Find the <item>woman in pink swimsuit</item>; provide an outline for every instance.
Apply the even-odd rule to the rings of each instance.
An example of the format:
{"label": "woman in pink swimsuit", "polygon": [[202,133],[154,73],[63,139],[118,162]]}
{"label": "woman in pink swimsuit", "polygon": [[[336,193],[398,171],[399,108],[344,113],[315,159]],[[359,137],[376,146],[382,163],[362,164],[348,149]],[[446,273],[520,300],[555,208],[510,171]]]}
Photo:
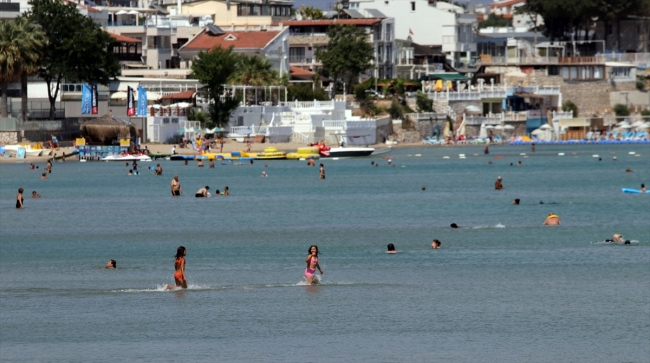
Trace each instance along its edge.
{"label": "woman in pink swimsuit", "polygon": [[318,248],[315,244],[309,247],[309,254],[306,259],[307,266],[304,272],[306,279],[308,284],[318,283],[318,279],[314,280],[314,275],[317,268],[322,276],[323,272],[318,262]]}

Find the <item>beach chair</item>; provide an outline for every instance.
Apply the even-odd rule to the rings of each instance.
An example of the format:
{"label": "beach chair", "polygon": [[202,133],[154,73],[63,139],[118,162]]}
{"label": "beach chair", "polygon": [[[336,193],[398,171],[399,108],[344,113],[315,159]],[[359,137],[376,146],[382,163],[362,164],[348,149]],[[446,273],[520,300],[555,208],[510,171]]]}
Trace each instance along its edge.
{"label": "beach chair", "polygon": [[587,132],[589,133],[585,134],[584,139],[587,140],[591,140],[593,136],[593,132],[589,131],[591,132]]}

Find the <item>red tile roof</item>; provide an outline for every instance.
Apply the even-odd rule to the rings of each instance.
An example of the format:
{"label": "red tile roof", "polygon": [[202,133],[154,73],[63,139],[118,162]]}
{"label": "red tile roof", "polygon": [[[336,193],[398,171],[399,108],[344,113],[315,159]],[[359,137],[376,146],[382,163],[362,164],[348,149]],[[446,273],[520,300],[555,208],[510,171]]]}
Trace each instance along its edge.
{"label": "red tile roof", "polygon": [[[236,48],[264,48],[271,40],[277,36],[280,32],[276,31],[238,31],[226,32],[225,34],[213,35],[204,31],[181,48],[185,50],[208,50],[218,46],[225,48],[232,46]],[[237,38],[232,40],[225,40],[230,36]]]}
{"label": "red tile roof", "polygon": [[109,32],[108,34],[118,42],[125,43],[141,43],[141,40],[134,38],[122,35],[111,33]]}
{"label": "red tile roof", "polygon": [[[282,25],[287,26],[324,26],[340,24],[341,25],[355,25],[359,26],[368,25],[372,25],[378,23],[383,20],[379,18],[366,18],[364,19],[345,19],[311,20],[297,20],[281,21]],[[273,24],[279,26],[280,22]]]}
{"label": "red tile roof", "polygon": [[183,91],[178,93],[170,94],[162,96],[161,99],[182,100],[189,100],[193,98],[196,91],[194,90],[186,90],[188,91]]}
{"label": "red tile roof", "polygon": [[303,69],[298,67],[291,66],[290,69],[290,73],[293,77],[293,75],[298,76],[312,76],[314,73],[308,70]]}
{"label": "red tile roof", "polygon": [[490,4],[489,3],[489,7],[493,8],[497,8],[506,6],[510,6],[516,4],[525,2],[525,0],[508,0],[510,1],[506,1]]}

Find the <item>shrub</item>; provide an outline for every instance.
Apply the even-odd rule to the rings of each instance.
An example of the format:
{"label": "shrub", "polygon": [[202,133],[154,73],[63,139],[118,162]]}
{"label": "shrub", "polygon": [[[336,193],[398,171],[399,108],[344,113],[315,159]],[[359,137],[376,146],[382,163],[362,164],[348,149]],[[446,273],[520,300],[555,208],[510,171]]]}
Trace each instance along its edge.
{"label": "shrub", "polygon": [[420,112],[432,112],[433,110],[433,100],[429,99],[426,94],[420,91],[417,92],[416,101],[416,107],[419,113]]}
{"label": "shrub", "polygon": [[562,105],[562,110],[566,112],[571,111],[572,111],[573,115],[574,119],[575,118],[578,116],[579,110],[577,106],[573,102],[569,100],[570,101],[565,101]]}
{"label": "shrub", "polygon": [[294,84],[288,87],[287,94],[287,100],[290,101],[298,100],[299,101],[311,101],[315,100],[324,101],[329,99],[327,92],[323,89],[319,87],[313,89],[311,84],[304,83],[302,84]]}
{"label": "shrub", "polygon": [[616,116],[628,116],[630,115],[630,111],[628,107],[626,105],[620,104],[616,104],[613,108],[614,113],[615,111]]}
{"label": "shrub", "polygon": [[402,108],[397,101],[393,101],[389,109],[388,110],[389,116],[390,114],[391,119],[403,119],[403,112]]}
{"label": "shrub", "polygon": [[645,109],[641,111],[640,114],[643,116],[650,116],[650,109]]}
{"label": "shrub", "polygon": [[636,89],[640,91],[644,91],[645,89],[645,85],[643,81],[639,80],[637,80],[636,83]]}

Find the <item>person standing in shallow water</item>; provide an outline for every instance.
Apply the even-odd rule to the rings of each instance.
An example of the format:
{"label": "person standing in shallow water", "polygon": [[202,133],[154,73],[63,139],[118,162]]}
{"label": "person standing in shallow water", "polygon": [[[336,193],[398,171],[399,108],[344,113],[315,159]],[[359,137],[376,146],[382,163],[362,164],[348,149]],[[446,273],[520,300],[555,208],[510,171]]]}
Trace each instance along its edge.
{"label": "person standing in shallow water", "polygon": [[20,209],[23,208],[24,208],[24,201],[23,194],[24,190],[23,188],[19,188],[18,193],[16,197],[16,208]]}
{"label": "person standing in shallow water", "polygon": [[495,189],[498,190],[503,190],[504,188],[502,184],[502,178],[500,175],[495,183]]}
{"label": "person standing in shallow water", "polygon": [[184,289],[187,289],[187,285],[186,278],[184,273],[185,269],[185,264],[186,248],[183,246],[178,246],[174,264],[175,268],[174,278],[177,286],[166,285],[165,289],[169,290],[181,287]]}
{"label": "person standing in shallow water", "polygon": [[182,190],[178,177],[178,175],[174,175],[174,176],[171,182],[171,192],[172,196],[179,196],[182,194]]}
{"label": "person standing in shallow water", "polygon": [[315,272],[317,268],[322,276],[323,272],[319,264],[318,259],[318,255],[319,253],[317,245],[312,245],[309,249],[309,253],[306,259],[307,266],[304,272],[304,274],[308,284],[318,283],[318,279],[314,280]]}
{"label": "person standing in shallow water", "polygon": [[320,170],[320,174],[319,179],[325,179],[325,171],[323,163],[322,165],[321,163],[319,168]]}

